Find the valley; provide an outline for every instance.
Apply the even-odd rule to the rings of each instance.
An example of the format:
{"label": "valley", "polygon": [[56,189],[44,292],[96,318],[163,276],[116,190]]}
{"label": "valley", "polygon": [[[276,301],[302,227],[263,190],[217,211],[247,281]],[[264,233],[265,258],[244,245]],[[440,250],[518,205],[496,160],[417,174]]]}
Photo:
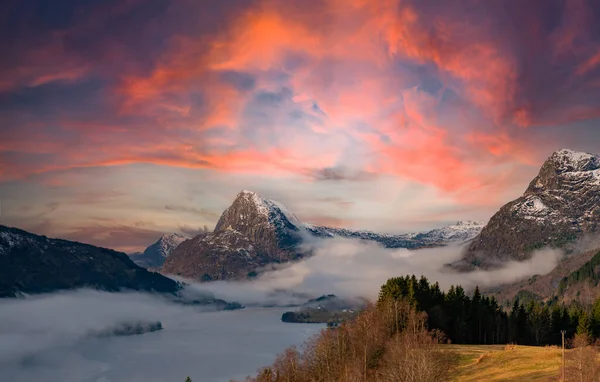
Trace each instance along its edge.
{"label": "valley", "polygon": [[[280,355],[273,369],[264,369],[257,374],[256,381],[272,381],[265,376],[289,362],[304,367],[296,373],[323,373],[301,359],[320,359],[311,346],[342,346],[339,354],[358,354],[354,348],[366,342],[365,357],[375,357],[366,364],[354,356],[337,359],[339,369],[330,369],[328,378],[338,378],[338,373],[362,373],[362,380],[375,380],[382,373],[390,380],[403,380],[408,377],[392,363],[397,361],[409,368],[420,367],[405,356],[418,351],[430,365],[431,379],[449,375],[454,380],[550,378],[557,373],[558,333],[564,329],[568,342],[600,338],[599,282],[600,250],[596,241],[600,184],[595,182],[600,160],[589,154],[560,150],[549,157],[523,196],[501,207],[488,223],[466,221],[418,233],[387,234],[304,224],[282,204],[246,190],[240,192],[219,219],[213,232],[203,231],[196,235],[164,234],[142,253],[130,254],[71,241],[55,239],[0,225],[0,306],[0,317],[10,322],[18,338],[37,340],[38,313],[59,314],[48,307],[62,303],[66,312],[89,309],[90,323],[73,332],[61,325],[49,324],[52,339],[30,348],[0,354],[0,363],[8,367],[1,376],[18,382],[49,375],[51,380],[75,363],[78,369],[72,381],[119,380],[180,380],[185,374],[219,381],[251,375]],[[287,346],[306,344],[302,353]],[[237,369],[230,368],[229,359],[236,359]],[[536,261],[549,271],[540,273]],[[148,368],[130,367],[143,362]],[[95,318],[96,309],[107,310]],[[502,364],[515,363],[508,371]],[[348,333],[347,343],[338,337]],[[477,284],[492,277],[482,288]]]}

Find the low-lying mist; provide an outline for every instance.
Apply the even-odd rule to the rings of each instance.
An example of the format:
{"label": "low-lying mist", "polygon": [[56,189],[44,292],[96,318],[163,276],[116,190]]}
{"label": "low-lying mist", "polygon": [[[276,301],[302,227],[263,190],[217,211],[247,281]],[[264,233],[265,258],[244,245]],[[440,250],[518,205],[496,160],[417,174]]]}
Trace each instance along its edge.
{"label": "low-lying mist", "polygon": [[467,273],[458,273],[443,266],[461,259],[465,246],[460,245],[414,250],[385,248],[378,244],[348,239],[334,238],[316,240],[310,243],[314,256],[293,264],[284,265],[272,270],[267,270],[256,280],[249,282],[232,282],[222,281],[190,285],[190,288],[213,292],[217,298],[238,301],[247,305],[257,305],[272,304],[285,305],[302,303],[309,298],[331,293],[346,298],[376,298],[380,287],[388,278],[414,274],[418,277],[424,275],[432,282],[438,282],[443,289],[459,284],[469,291],[476,286],[487,287],[518,281],[536,274],[545,274],[555,268],[563,254],[562,250],[544,249],[534,252],[531,259],[523,262],[511,261],[507,262],[500,268],[488,271],[480,270]]}
{"label": "low-lying mist", "polygon": [[69,346],[96,331],[123,323],[163,319],[194,311],[190,308],[179,306],[157,297],[135,292],[109,293],[90,290],[77,290],[30,297],[23,299],[0,299],[0,363],[11,362],[21,359],[25,356],[41,352],[45,350]]}
{"label": "low-lying mist", "polygon": [[[280,319],[283,309],[250,309],[239,311],[206,312],[206,308],[177,304],[159,296],[133,292],[111,293],[87,290],[80,290],[42,295],[20,299],[0,299],[0,381],[23,382],[37,381],[60,382],[149,382],[184,381],[189,374],[194,381],[228,381],[232,378],[240,380],[260,367],[271,363],[277,354],[291,345],[299,345],[321,329],[322,325],[296,324],[284,324]],[[159,321],[165,326],[163,330],[128,336],[98,336],[93,334],[121,323]]]}
{"label": "low-lying mist", "polygon": [[[109,293],[87,290],[78,290],[24,298],[0,300],[0,380],[23,381],[39,380],[56,381],[143,381],[184,380],[186,375],[195,375],[198,380],[226,381],[233,377],[243,379],[244,373],[251,374],[260,366],[271,363],[276,354],[292,344],[299,344],[321,327],[307,324],[285,324],[279,320],[284,309],[248,309],[240,311],[205,313],[206,307],[178,304],[164,297],[133,292]],[[529,261],[509,262],[499,269],[466,273],[456,273],[443,266],[461,258],[464,246],[452,246],[419,250],[387,249],[377,244],[339,238],[309,242],[314,256],[299,262],[264,271],[258,279],[245,282],[190,283],[182,293],[192,299],[209,294],[228,301],[238,301],[249,307],[253,305],[297,305],[324,294],[334,294],[347,299],[363,297],[375,300],[380,287],[388,278],[410,274],[424,275],[432,282],[439,282],[442,289],[459,283],[467,289],[517,281],[533,275],[547,273],[555,267],[563,254],[557,250],[538,250]],[[139,321],[161,321],[166,329],[137,336],[102,339],[94,338],[89,334],[123,323]],[[235,362],[235,371],[230,363]]]}

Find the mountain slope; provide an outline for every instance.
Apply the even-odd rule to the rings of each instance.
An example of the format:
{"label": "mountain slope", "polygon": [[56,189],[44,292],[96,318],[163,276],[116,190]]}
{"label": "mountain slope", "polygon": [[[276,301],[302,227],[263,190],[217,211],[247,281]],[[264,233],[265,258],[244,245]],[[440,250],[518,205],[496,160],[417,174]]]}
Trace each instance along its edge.
{"label": "mountain slope", "polygon": [[180,288],[176,282],[157,273],[150,272],[134,264],[126,254],[107,249],[65,240],[53,239],[33,234],[19,229],[0,226],[0,297],[10,297],[22,293],[43,293],[57,290],[87,287],[110,291],[126,289],[174,293]]}
{"label": "mountain slope", "polygon": [[130,256],[131,258],[136,264],[145,268],[160,268],[163,264],[165,260],[179,244],[186,240],[192,239],[188,236],[175,233],[170,234],[165,234],[156,242],[146,248],[142,254],[134,254]]}
{"label": "mountain slope", "polygon": [[[568,302],[577,299],[583,302],[591,302],[597,297],[596,294],[587,296],[586,293],[590,291],[588,285],[593,288],[596,286],[597,281],[591,280],[587,278],[583,278],[576,280],[576,275],[582,273],[578,270],[589,268],[594,266],[593,258],[600,259],[599,250],[594,250],[573,254],[562,259],[556,267],[549,273],[542,275],[535,275],[526,280],[519,281],[514,283],[501,285],[489,288],[485,292],[495,296],[499,301],[503,301],[507,307],[511,306],[514,298],[518,297],[525,302],[530,299],[539,300],[545,300],[556,298],[559,300]],[[597,271],[596,277],[600,276]],[[582,294],[583,289],[587,292]]]}
{"label": "mountain slope", "polygon": [[398,235],[380,234],[368,231],[356,231],[318,226],[303,223],[281,203],[263,198],[256,193],[244,190],[238,194],[231,206],[224,211],[215,228],[214,232],[201,234],[180,244],[166,260],[160,272],[207,281],[214,280],[247,278],[256,275],[257,269],[272,264],[283,263],[300,259],[311,254],[300,245],[308,238],[331,238],[338,237],[374,241],[388,248],[418,248],[443,245],[449,243],[466,241],[478,234],[484,223],[476,222],[460,222],[455,225],[423,233]]}
{"label": "mountain slope", "polygon": [[494,215],[476,238],[470,243],[464,259],[458,267],[466,268],[479,267],[488,268],[507,260],[527,260],[534,250],[543,247],[561,247],[587,234],[598,233],[600,220],[600,158],[591,154],[575,152],[570,150],[558,150],[546,161],[523,195],[519,198],[505,205]]}

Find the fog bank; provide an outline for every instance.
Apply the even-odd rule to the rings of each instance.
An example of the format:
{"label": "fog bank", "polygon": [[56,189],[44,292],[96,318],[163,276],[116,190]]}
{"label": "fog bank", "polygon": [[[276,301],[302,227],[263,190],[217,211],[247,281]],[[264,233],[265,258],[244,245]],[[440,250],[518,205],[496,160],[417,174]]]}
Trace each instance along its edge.
{"label": "fog bank", "polygon": [[[19,300],[0,300],[0,381],[23,382],[39,381],[50,382],[145,382],[184,381],[188,374],[195,381],[228,381],[232,378],[243,380],[246,375],[254,374],[258,368],[272,363],[276,355],[292,344],[299,345],[324,326],[320,325],[282,323],[280,319],[283,309],[247,309],[235,311],[208,312],[192,307],[171,303],[157,297],[136,293],[108,293],[84,290],[38,296]],[[165,328],[160,331],[131,336],[96,338],[89,333],[130,320],[160,320]]]}
{"label": "fog bank", "polygon": [[531,259],[523,262],[511,261],[505,263],[501,268],[488,271],[480,270],[467,273],[457,273],[444,267],[444,265],[459,260],[466,246],[460,245],[414,250],[385,248],[376,243],[358,241],[351,239],[334,238],[314,241],[310,244],[314,252],[314,256],[293,264],[282,265],[278,269],[266,271],[258,279],[248,282],[228,282],[224,281],[195,284],[190,287],[200,290],[210,291],[220,298],[239,301],[245,304],[295,304],[304,302],[307,298],[332,293],[346,298],[361,297],[375,299],[380,287],[388,278],[406,275],[426,276],[432,283],[438,281],[443,289],[459,284],[469,290],[476,286],[485,287],[514,282],[527,278],[536,274],[545,274],[555,268],[563,254],[561,250],[544,249],[534,252]]}

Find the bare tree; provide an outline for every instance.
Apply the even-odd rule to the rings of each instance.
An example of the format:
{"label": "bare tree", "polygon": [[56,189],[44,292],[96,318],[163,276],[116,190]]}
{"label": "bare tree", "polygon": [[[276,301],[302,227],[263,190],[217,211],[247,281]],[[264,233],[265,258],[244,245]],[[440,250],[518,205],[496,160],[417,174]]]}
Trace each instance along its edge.
{"label": "bare tree", "polygon": [[586,334],[577,334],[572,341],[573,350],[570,351],[567,369],[567,381],[592,382],[600,381],[600,365],[598,359],[598,344],[592,344],[588,335]]}

